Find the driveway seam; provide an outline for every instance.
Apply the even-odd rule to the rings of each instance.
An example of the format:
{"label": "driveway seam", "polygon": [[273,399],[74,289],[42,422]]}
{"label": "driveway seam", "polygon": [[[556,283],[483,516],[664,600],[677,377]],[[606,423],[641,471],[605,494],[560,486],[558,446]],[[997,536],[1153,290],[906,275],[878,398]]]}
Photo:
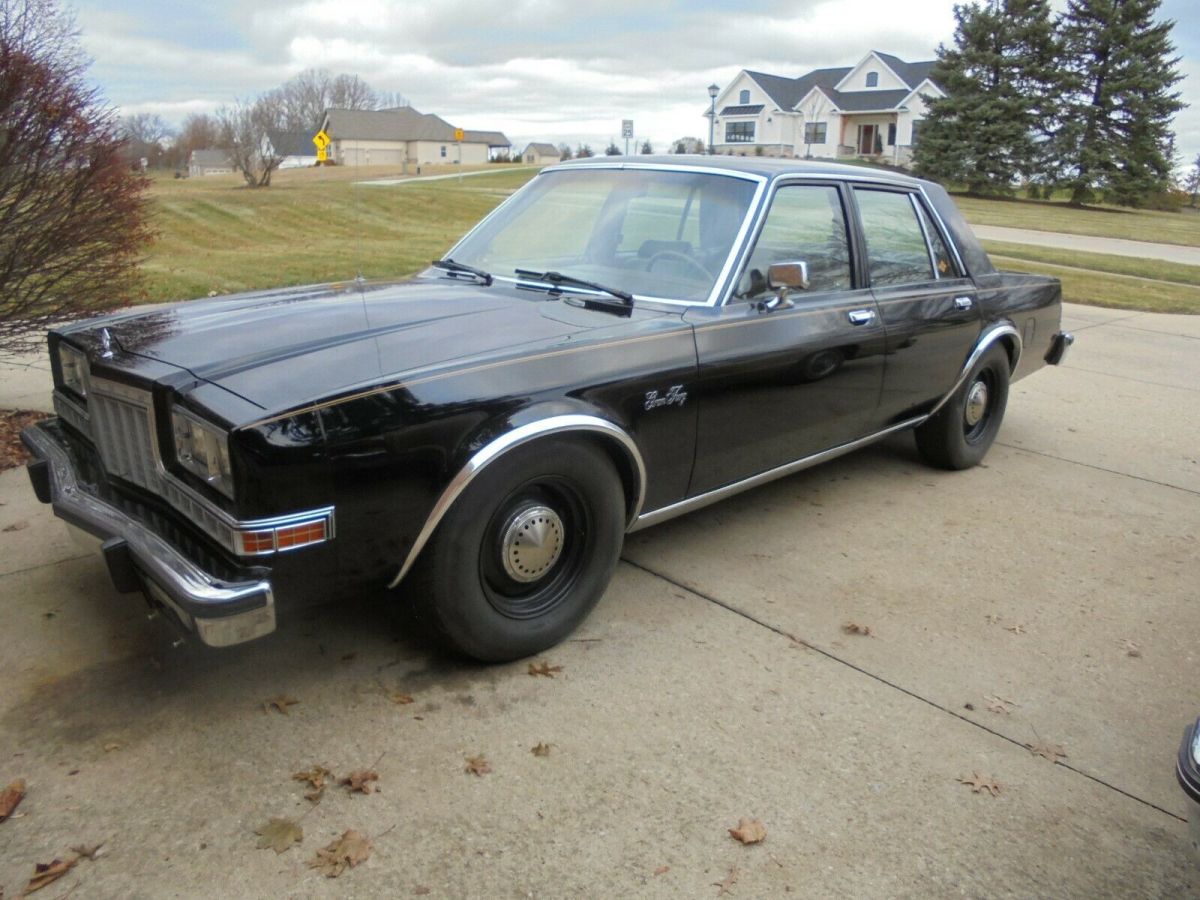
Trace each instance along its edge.
{"label": "driveway seam", "polygon": [[[1028,752],[1028,746],[986,725],[969,718],[960,713],[897,683],[889,680],[800,637],[762,620],[747,612],[715,597],[679,582],[669,576],[622,556],[621,561],[641,571],[724,609],[780,636],[797,643],[827,658],[924,704]],[[1054,761],[1053,764],[1144,805],[1177,821],[1186,823],[1187,819],[1150,801],[1062,761]]]}
{"label": "driveway seam", "polygon": [[1160,481],[1150,478],[1087,463],[1055,455],[1047,452],[1012,444],[997,441],[995,445],[1015,450],[1025,452],[1070,464],[1079,466],[1168,488],[1195,495],[1200,495],[1200,491]]}
{"label": "driveway seam", "polygon": [[[1153,329],[1140,328],[1136,326],[1125,325],[1121,327],[1127,330],[1135,330],[1142,333],[1153,334],[1165,337],[1184,338],[1182,339],[1200,341],[1200,336],[1183,334],[1176,332],[1165,332]],[[1127,318],[1121,318],[1104,324],[1112,324],[1127,321]]]}
{"label": "driveway seam", "polygon": [[1125,376],[1099,370],[1095,370],[1063,363],[1061,368],[1073,371],[1077,371],[1109,377],[1119,380],[1124,380],[1147,385],[1160,387],[1168,389],[1175,389],[1193,392],[1200,392],[1200,388],[1189,388],[1179,385],[1173,385]]}
{"label": "driveway seam", "polygon": [[95,554],[89,553],[82,553],[78,555],[62,558],[36,565],[3,573],[0,573],[0,579],[35,571],[63,563],[85,559],[92,557]]}

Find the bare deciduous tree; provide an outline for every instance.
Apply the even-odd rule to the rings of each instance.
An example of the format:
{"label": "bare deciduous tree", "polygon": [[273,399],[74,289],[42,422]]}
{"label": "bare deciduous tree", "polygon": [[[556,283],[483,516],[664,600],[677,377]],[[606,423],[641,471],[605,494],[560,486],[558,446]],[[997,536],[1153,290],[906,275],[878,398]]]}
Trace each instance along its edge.
{"label": "bare deciduous tree", "polygon": [[268,94],[255,101],[240,100],[230,107],[221,107],[215,115],[220,131],[220,146],[228,152],[233,165],[250,187],[265,187],[270,185],[272,175],[284,159],[277,154],[268,134],[278,126],[278,111]]}
{"label": "bare deciduous tree", "polygon": [[186,165],[192,151],[217,147],[220,142],[220,127],[214,116],[201,113],[192,113],[184,119],[174,146],[177,164]]}
{"label": "bare deciduous tree", "polygon": [[334,75],[325,69],[309,69],[296,75],[279,87],[265,94],[263,98],[275,120],[274,128],[284,131],[315,131],[319,126],[326,110],[330,108],[361,109],[367,110],[408,106],[407,100],[397,92],[378,92],[356,75],[346,74]]}
{"label": "bare deciduous tree", "polygon": [[0,346],[8,350],[25,349],[40,343],[39,329],[51,322],[129,303],[138,295],[137,255],[152,236],[146,220],[146,179],[129,171],[121,157],[123,145],[116,117],[84,79],[87,63],[80,48],[72,17],[53,0],[5,0],[0,6],[0,160],[0,219],[5,226],[0,232]]}

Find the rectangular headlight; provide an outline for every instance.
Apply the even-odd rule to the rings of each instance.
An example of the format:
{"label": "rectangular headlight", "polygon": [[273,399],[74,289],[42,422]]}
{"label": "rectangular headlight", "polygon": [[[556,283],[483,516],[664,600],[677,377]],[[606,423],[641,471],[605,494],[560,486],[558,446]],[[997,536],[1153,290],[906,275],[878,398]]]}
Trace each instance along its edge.
{"label": "rectangular headlight", "polygon": [[233,487],[227,437],[223,431],[178,408],[172,408],[171,415],[176,460],[186,469],[228,497],[233,498]]}
{"label": "rectangular headlight", "polygon": [[64,343],[60,343],[58,348],[60,369],[63,385],[74,393],[81,397],[86,398],[87,392],[88,365],[86,354]]}

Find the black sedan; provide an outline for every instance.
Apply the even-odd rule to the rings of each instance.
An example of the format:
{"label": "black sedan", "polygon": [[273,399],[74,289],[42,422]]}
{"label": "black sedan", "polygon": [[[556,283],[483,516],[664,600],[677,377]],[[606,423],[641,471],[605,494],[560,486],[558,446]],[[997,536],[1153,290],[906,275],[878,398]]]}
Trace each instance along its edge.
{"label": "black sedan", "polygon": [[702,156],[574,161],[542,171],[416,279],[284,289],[130,310],[55,330],[49,336],[57,417],[25,431],[33,488],[64,520],[99,538],[116,588],[139,593],[208,645],[234,644],[272,632],[279,610],[367,589],[398,589],[392,602],[421,605],[453,648],[486,661],[534,654],[568,636],[599,600],[616,566],[625,535],[908,429],[929,463],[952,470],[980,462],[1001,426],[1011,382],[1061,358],[1073,338],[1060,330],[1061,291],[1055,279],[996,272],[944,189],[932,183],[867,168]]}

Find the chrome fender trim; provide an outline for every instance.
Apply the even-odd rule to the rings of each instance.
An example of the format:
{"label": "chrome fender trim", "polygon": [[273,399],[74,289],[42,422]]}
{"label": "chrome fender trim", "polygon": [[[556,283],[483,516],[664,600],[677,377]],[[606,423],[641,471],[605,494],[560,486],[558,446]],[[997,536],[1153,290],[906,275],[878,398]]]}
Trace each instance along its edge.
{"label": "chrome fender trim", "polygon": [[476,452],[444,489],[434,505],[397,575],[389,584],[389,588],[395,588],[409,571],[440,522],[458,498],[485,467],[509,450],[537,439],[556,434],[571,433],[597,433],[616,440],[623,448],[634,468],[637,480],[637,495],[629,515],[628,524],[632,525],[639,517],[646,493],[646,470],[640,451],[632,437],[620,426],[608,420],[592,415],[569,414],[550,417],[523,425],[501,435]]}
{"label": "chrome fender trim", "polygon": [[965,363],[959,376],[952,387],[928,413],[930,417],[937,413],[951,398],[964,382],[977,362],[997,341],[1006,336],[1010,336],[1015,340],[1016,351],[1009,371],[1015,373],[1021,358],[1023,343],[1020,333],[1014,325],[1007,323],[1001,323],[992,326],[983,332]]}

